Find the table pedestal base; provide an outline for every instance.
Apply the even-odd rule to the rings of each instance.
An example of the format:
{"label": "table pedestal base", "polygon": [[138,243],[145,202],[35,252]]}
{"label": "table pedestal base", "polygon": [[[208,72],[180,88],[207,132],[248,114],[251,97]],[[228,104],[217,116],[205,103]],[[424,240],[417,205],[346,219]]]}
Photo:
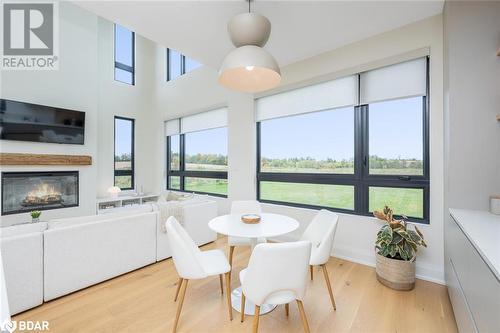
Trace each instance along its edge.
{"label": "table pedestal base", "polygon": [[[241,306],[242,290],[241,286],[232,291],[231,295],[232,307],[237,311],[241,313]],[[254,315],[255,308],[255,304],[248,300],[247,297],[245,304],[245,315]],[[274,310],[278,305],[266,304],[262,304],[260,308],[260,315],[266,314]]]}

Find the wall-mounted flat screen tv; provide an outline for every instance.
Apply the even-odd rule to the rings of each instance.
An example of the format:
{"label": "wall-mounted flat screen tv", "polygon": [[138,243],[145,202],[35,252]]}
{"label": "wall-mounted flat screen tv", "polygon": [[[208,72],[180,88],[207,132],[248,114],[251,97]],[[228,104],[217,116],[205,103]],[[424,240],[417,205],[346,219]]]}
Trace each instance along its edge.
{"label": "wall-mounted flat screen tv", "polygon": [[0,139],[7,140],[66,144],[84,144],[85,113],[83,112],[41,105],[27,103],[3,99],[0,99]]}

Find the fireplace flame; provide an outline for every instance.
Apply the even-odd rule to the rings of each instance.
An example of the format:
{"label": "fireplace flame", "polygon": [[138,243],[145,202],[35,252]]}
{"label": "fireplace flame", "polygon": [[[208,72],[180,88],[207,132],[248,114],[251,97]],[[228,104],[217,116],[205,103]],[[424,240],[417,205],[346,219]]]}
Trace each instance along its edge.
{"label": "fireplace flame", "polygon": [[35,206],[46,205],[59,204],[63,202],[61,194],[55,187],[46,183],[42,183],[37,186],[31,191],[28,193],[22,203],[23,206]]}
{"label": "fireplace flame", "polygon": [[44,183],[39,185],[36,188],[29,192],[27,196],[30,197],[42,197],[47,196],[60,195],[60,192],[57,191],[54,186]]}

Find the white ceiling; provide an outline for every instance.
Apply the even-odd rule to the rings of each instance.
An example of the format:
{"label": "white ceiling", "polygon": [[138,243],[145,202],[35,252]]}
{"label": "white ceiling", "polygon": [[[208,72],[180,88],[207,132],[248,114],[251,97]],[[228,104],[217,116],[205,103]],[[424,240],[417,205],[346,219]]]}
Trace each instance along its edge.
{"label": "white ceiling", "polygon": [[[407,0],[391,1],[272,1],[258,0],[252,2],[252,11],[260,13],[268,17],[272,24],[272,33],[266,47],[275,57],[280,65],[283,66],[374,35],[438,14],[442,12],[444,0],[430,1],[411,1]],[[125,26],[139,34],[167,47],[175,49],[207,65],[218,68],[227,52],[233,48],[228,36],[226,26],[228,20],[234,15],[248,10],[247,3],[241,0],[231,1],[77,1],[78,5],[107,19]]]}

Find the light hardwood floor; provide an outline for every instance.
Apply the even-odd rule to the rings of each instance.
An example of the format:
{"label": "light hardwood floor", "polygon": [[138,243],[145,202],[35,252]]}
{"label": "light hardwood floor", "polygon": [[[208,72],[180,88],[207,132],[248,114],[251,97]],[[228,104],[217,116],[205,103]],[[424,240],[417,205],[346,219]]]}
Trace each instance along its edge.
{"label": "light hardwood floor", "polygon": [[[309,283],[304,305],[312,332],[458,332],[445,286],[418,280],[415,289],[409,292],[400,292],[389,289],[377,282],[373,268],[332,257],[327,265],[338,310],[333,312],[321,268],[315,268],[313,281]],[[173,302],[178,278],[172,260],[168,259],[50,302],[16,316],[13,320],[49,320],[51,332],[171,332],[177,304]],[[220,293],[219,278],[215,277],[197,281],[190,281],[177,332],[252,332],[253,316],[246,316],[245,323],[240,323],[240,314],[233,310],[234,319],[231,323],[228,319],[226,298]],[[290,306],[290,315],[286,318],[284,306],[277,307],[274,311],[260,317],[259,332],[279,332],[294,333],[303,331],[297,306],[293,302]],[[246,266],[249,255],[249,249],[237,248],[234,255],[232,279],[232,288],[239,285],[238,272]],[[220,238],[215,242],[203,247],[203,249],[220,248],[226,250],[226,238]]]}

